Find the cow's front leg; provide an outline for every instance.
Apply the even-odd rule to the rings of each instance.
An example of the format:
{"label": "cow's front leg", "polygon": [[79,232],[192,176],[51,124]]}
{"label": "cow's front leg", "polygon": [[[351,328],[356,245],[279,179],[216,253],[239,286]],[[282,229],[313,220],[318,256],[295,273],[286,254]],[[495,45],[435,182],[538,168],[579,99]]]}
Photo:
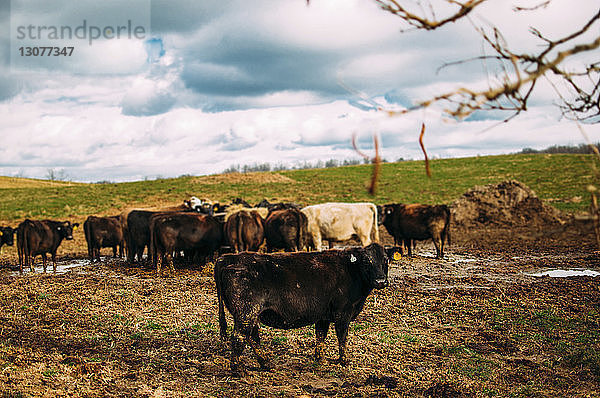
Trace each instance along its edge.
{"label": "cow's front leg", "polygon": [[325,340],[329,330],[330,322],[328,321],[319,321],[315,323],[316,348],[315,349],[315,360],[318,362],[322,361],[324,357],[325,347]]}
{"label": "cow's front leg", "polygon": [[337,361],[340,365],[344,366],[348,366],[348,361],[346,355],[346,343],[348,331],[349,324],[349,320],[342,320],[335,322],[335,328],[338,341],[339,351],[339,357]]}

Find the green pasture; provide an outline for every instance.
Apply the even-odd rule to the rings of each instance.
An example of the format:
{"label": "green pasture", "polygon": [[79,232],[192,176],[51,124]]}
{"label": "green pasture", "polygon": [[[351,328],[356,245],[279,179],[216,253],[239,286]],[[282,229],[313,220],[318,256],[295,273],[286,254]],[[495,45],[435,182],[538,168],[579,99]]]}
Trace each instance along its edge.
{"label": "green pasture", "polygon": [[589,196],[586,190],[587,184],[598,184],[593,155],[563,154],[517,154],[509,155],[431,160],[432,178],[427,178],[423,161],[409,161],[382,164],[376,195],[370,197],[365,188],[372,174],[372,165],[361,165],[330,168],[213,176],[185,177],[122,183],[84,184],[0,177],[0,221],[16,221],[26,218],[49,218],[84,217],[91,214],[105,215],[118,213],[121,209],[131,206],[151,206],[161,204],[178,204],[191,195],[223,202],[240,197],[253,204],[265,198],[271,201],[292,201],[305,205],[333,201],[353,202],[368,201],[380,204],[393,202],[416,203],[451,203],[473,186],[495,183],[509,179],[515,179],[531,187],[538,195],[562,211],[572,212],[588,210]]}

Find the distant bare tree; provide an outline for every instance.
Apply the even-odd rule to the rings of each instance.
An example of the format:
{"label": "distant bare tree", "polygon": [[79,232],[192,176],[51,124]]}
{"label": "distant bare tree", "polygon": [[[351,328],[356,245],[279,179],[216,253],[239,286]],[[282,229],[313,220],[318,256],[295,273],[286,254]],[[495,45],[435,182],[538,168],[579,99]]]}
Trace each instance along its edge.
{"label": "distant bare tree", "polygon": [[69,178],[68,177],[64,169],[56,170],[53,168],[49,168],[51,169],[47,169],[47,173],[46,178],[47,179],[51,181],[65,181]]}
{"label": "distant bare tree", "polygon": [[[590,53],[600,47],[600,5],[597,12],[581,22],[580,27],[563,37],[554,38],[532,26],[529,31],[540,41],[540,45],[533,53],[522,53],[512,49],[492,19],[489,27],[477,26],[470,17],[472,11],[493,0],[374,0],[382,9],[399,17],[411,29],[431,31],[451,23],[471,23],[493,54],[479,56],[474,59],[457,61],[461,63],[476,60],[496,63],[502,72],[483,90],[461,87],[419,102],[409,109],[393,113],[400,114],[441,102],[449,103],[446,111],[450,116],[463,118],[478,110],[504,110],[510,112],[507,121],[527,109],[528,102],[540,78],[546,78],[556,91],[559,106],[566,117],[590,123],[600,123],[600,61],[597,57],[578,70],[574,70],[572,63],[567,67],[568,61],[585,53]],[[539,13],[549,6],[553,0],[540,0],[538,4],[531,6],[511,6],[514,13]],[[514,0],[514,3],[526,3],[522,0]],[[511,2],[502,2],[509,8]]]}

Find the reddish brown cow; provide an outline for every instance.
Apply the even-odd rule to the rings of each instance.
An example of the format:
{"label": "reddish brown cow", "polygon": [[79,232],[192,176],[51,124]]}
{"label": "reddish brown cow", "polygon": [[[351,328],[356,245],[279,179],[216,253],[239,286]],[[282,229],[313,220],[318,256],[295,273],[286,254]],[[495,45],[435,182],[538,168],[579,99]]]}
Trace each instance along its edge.
{"label": "reddish brown cow", "polygon": [[258,251],[264,240],[264,221],[257,211],[239,211],[229,216],[225,223],[224,228],[225,236],[235,253],[242,251]]}
{"label": "reddish brown cow", "polygon": [[277,249],[283,249],[289,252],[294,251],[305,250],[307,245],[307,217],[299,210],[295,208],[288,208],[290,209],[271,211],[268,215],[265,222],[265,235],[267,246],[267,251],[270,252]]}
{"label": "reddish brown cow", "polygon": [[46,260],[46,254],[50,253],[52,257],[53,267],[54,272],[56,272],[56,252],[63,239],[73,240],[72,231],[77,228],[79,224],[66,221],[40,220],[40,221],[27,219],[18,225],[17,234],[17,244],[19,260],[19,267],[21,274],[23,271],[23,264],[30,267],[30,271],[34,272],[34,259],[36,255],[41,255],[43,260],[43,268],[45,273],[47,269]]}

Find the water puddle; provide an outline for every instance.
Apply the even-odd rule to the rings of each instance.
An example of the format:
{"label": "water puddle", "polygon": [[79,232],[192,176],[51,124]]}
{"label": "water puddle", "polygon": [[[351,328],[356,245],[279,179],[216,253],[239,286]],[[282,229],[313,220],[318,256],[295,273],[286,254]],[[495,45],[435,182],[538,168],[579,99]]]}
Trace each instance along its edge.
{"label": "water puddle", "polygon": [[595,277],[600,275],[600,272],[587,269],[548,269],[546,270],[541,270],[537,272],[533,273],[526,273],[526,275],[537,277],[541,277],[548,276],[552,278],[558,278],[577,277],[586,276]]}
{"label": "water puddle", "polygon": [[[89,259],[76,259],[78,260],[61,261],[57,261],[56,272],[54,272],[53,268],[51,260],[47,262],[47,274],[63,274],[71,271],[74,269],[92,264]],[[36,261],[36,265],[34,267],[35,273],[44,273],[43,266]],[[23,275],[33,274],[28,267],[23,267]],[[9,275],[16,276],[20,275],[19,270],[10,271]],[[101,256],[101,261],[105,261],[104,260]]]}

